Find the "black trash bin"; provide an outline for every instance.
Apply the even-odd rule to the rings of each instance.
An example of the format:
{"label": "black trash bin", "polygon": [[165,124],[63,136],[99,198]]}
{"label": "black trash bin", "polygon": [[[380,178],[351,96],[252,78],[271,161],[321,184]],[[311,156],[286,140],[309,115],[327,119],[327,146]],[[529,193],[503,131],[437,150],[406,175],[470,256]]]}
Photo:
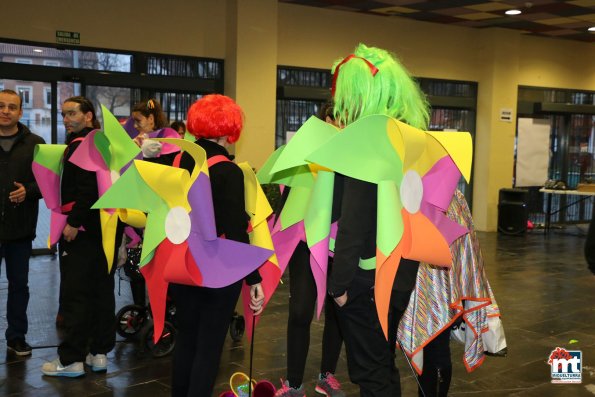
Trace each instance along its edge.
{"label": "black trash bin", "polygon": [[527,189],[513,188],[504,188],[499,190],[498,217],[498,231],[504,234],[511,235],[519,235],[523,234],[527,231],[528,211],[528,206],[527,204],[529,193]]}

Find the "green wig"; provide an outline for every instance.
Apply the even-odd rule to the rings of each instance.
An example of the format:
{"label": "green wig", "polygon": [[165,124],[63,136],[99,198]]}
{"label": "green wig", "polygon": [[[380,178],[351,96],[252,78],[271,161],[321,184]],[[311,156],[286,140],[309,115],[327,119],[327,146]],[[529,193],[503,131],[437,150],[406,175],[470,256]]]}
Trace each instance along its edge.
{"label": "green wig", "polygon": [[381,114],[393,117],[410,125],[425,130],[429,120],[429,106],[425,96],[418,85],[396,58],[387,51],[382,49],[359,44],[352,55],[336,61],[332,67],[333,81],[334,116],[342,125],[348,125],[362,117],[375,114]]}

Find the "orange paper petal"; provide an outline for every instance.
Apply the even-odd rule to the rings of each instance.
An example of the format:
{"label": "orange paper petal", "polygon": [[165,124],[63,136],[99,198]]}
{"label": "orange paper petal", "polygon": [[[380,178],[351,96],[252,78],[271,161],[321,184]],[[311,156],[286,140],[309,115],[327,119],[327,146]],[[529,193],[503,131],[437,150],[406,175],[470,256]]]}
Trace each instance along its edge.
{"label": "orange paper petal", "polygon": [[405,209],[402,210],[405,226],[404,236],[407,235],[407,244],[403,246],[403,257],[409,259],[440,266],[450,267],[452,262],[452,256],[448,244],[438,228],[420,211],[414,214],[408,213]]}
{"label": "orange paper petal", "polygon": [[400,263],[402,248],[400,243],[388,257],[381,268],[377,267],[375,281],[375,286],[374,290],[377,312],[381,326],[388,341],[388,315],[393,283]]}

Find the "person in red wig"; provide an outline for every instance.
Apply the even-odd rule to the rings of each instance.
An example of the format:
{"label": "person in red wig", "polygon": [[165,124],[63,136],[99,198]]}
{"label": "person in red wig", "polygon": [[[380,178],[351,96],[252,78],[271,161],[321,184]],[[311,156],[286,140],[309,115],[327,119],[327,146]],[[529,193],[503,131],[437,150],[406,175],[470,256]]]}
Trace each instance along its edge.
{"label": "person in red wig", "polygon": [[[198,287],[178,284],[170,284],[170,293],[176,305],[177,337],[173,360],[172,396],[177,397],[200,396],[211,396],[219,365],[222,348],[241,289],[244,279],[223,288]],[[229,154],[225,146],[239,140],[243,125],[243,111],[231,98],[221,95],[208,95],[194,102],[188,112],[188,131],[197,138],[196,143],[204,149],[207,155],[217,231],[218,235],[233,240],[249,244],[248,227],[249,217],[245,211],[244,194],[244,179],[242,171],[233,161],[233,156]],[[251,300],[250,307],[256,315],[261,314],[264,301],[260,275],[257,270],[245,277],[246,283],[251,286]],[[183,154],[179,166],[191,172],[195,165],[190,155]]]}

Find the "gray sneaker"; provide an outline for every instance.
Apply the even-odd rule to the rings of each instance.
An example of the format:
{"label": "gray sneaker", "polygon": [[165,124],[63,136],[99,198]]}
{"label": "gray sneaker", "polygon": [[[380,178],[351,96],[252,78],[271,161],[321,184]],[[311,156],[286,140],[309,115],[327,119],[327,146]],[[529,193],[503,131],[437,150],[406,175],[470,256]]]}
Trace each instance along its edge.
{"label": "gray sneaker", "polygon": [[84,367],[82,362],[75,362],[69,365],[65,366],[62,365],[59,358],[58,358],[50,362],[43,363],[41,370],[43,374],[48,376],[63,377],[71,377],[73,378],[83,376],[85,375]]}
{"label": "gray sneaker", "polygon": [[85,364],[91,368],[93,372],[107,372],[107,359],[106,355],[102,354],[98,354],[94,355],[90,353],[86,357]]}
{"label": "gray sneaker", "polygon": [[317,393],[322,394],[328,397],[346,397],[345,393],[341,390],[341,386],[339,382],[332,373],[327,373],[323,375],[320,375],[316,385],[315,390]]}
{"label": "gray sneaker", "polygon": [[282,381],[282,385],[280,389],[277,390],[274,396],[275,397],[306,397],[306,396],[303,384],[301,385],[299,389],[296,389],[289,387],[289,383],[286,379],[286,381]]}

